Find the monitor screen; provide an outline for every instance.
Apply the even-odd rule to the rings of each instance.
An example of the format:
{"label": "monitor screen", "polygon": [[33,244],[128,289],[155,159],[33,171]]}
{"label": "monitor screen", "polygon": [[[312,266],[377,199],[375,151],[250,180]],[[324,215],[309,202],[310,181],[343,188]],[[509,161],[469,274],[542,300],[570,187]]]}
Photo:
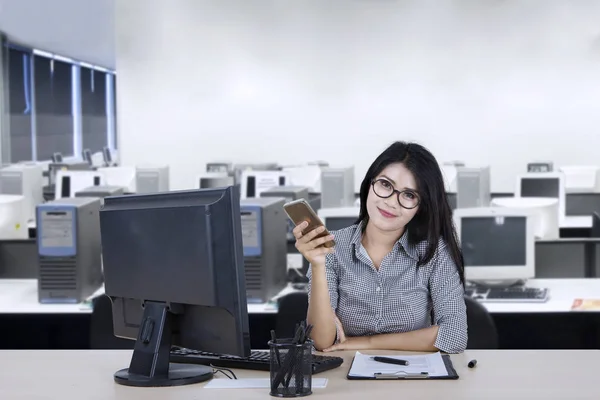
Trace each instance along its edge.
{"label": "monitor screen", "polygon": [[559,178],[538,178],[528,177],[526,178],[522,178],[520,183],[521,189],[521,197],[547,197],[558,198],[560,193],[559,184]]}
{"label": "monitor screen", "polygon": [[491,216],[489,217],[462,217],[461,222],[461,245],[464,259],[465,267],[519,266],[525,266],[527,261],[526,252],[526,239],[527,219],[523,216]]}
{"label": "monitor screen", "polygon": [[325,223],[326,227],[329,231],[333,231],[343,229],[355,224],[357,217],[325,217]]}

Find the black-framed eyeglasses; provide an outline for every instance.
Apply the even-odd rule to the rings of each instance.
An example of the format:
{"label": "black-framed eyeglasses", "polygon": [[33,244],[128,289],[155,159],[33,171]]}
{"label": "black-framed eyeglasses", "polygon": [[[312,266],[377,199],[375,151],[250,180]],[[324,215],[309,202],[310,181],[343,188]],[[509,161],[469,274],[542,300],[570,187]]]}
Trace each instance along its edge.
{"label": "black-framed eyeglasses", "polygon": [[381,198],[388,198],[395,194],[397,194],[398,201],[401,206],[406,209],[413,209],[417,207],[420,203],[420,198],[417,192],[413,190],[409,189],[403,190],[402,191],[395,189],[391,183],[387,180],[383,178],[375,180],[372,183],[373,190],[376,195]]}

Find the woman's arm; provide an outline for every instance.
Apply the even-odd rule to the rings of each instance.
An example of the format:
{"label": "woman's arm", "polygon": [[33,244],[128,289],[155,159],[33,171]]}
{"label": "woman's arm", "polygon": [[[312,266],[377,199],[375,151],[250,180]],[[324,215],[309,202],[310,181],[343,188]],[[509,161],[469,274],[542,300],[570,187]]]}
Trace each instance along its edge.
{"label": "woman's arm", "polygon": [[438,325],[408,332],[381,334],[371,336],[353,337],[349,337],[344,341],[333,345],[323,350],[325,352],[344,350],[390,350],[413,351],[421,351],[426,352],[439,350],[434,345],[436,341],[439,329]]}
{"label": "woman's arm", "polygon": [[[324,265],[311,265],[308,272],[309,280],[308,294],[309,298],[309,304],[307,316],[307,322],[313,326],[311,337],[317,350],[321,350],[331,346],[335,342],[336,336],[335,314],[334,310],[337,306],[337,275],[331,265],[332,261],[326,261]],[[328,255],[326,260],[331,260],[332,256]]]}

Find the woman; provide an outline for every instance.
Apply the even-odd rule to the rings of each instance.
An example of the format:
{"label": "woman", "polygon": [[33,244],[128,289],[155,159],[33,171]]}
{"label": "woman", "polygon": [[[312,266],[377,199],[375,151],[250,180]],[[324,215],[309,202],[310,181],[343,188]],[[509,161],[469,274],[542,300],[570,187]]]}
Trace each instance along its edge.
{"label": "woman", "polygon": [[[464,298],[464,266],[452,219],[452,213],[447,201],[442,174],[434,157],[427,149],[415,143],[395,142],[376,159],[367,172],[360,189],[360,213],[356,224],[323,238],[313,239],[323,228],[302,235],[306,222],[295,227],[296,247],[311,264],[309,271],[309,305],[307,319],[313,328],[311,336],[317,349],[325,351],[375,349],[415,351],[442,351],[455,354],[464,351],[467,343],[466,308]],[[334,248],[325,248],[320,245],[335,238]]]}

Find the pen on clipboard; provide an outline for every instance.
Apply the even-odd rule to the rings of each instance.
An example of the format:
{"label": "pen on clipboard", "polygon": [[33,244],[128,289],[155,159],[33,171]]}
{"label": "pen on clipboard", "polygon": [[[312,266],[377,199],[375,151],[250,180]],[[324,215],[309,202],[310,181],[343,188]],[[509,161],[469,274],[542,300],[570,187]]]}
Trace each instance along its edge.
{"label": "pen on clipboard", "polygon": [[403,360],[394,358],[378,356],[375,356],[371,358],[375,361],[388,364],[407,366],[410,364],[407,360]]}
{"label": "pen on clipboard", "polygon": [[428,372],[413,372],[415,373],[401,371],[394,373],[375,373],[374,376],[375,379],[392,379],[413,378],[420,378],[425,379],[429,377]]}

